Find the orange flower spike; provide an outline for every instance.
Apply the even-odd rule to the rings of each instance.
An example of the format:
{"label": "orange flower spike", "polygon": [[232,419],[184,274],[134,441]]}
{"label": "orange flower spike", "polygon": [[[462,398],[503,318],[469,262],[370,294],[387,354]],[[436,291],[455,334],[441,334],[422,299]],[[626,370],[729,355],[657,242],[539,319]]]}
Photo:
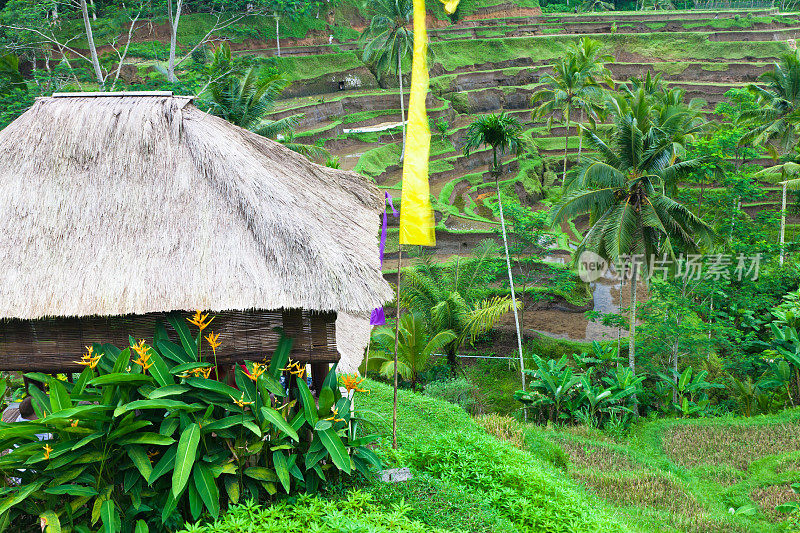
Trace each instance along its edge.
{"label": "orange flower spike", "polygon": [[77,427],[78,423],[78,420],[72,420],[70,424],[70,426],[74,428]]}
{"label": "orange flower spike", "polygon": [[83,355],[80,361],[74,361],[75,363],[83,366],[87,366],[93,369],[96,367],[101,357],[100,355],[93,355],[93,347],[87,345],[87,353]]}
{"label": "orange flower spike", "polygon": [[266,371],[266,366],[258,363],[254,363],[253,368],[251,373],[246,374],[253,382],[257,381],[260,376]]}
{"label": "orange flower spike", "polygon": [[338,418],[338,409],[334,407],[332,410],[333,415],[329,417],[324,419],[325,420],[335,422],[340,422],[345,420],[341,418]]}
{"label": "orange flower spike", "polygon": [[216,355],[215,350],[222,344],[219,340],[220,334],[218,333],[215,335],[212,330],[205,338],[211,347],[214,355]]}
{"label": "orange flower spike", "polygon": [[44,458],[48,460],[50,459],[50,455],[53,450],[54,449],[48,445],[50,444],[45,444],[47,445],[43,446],[44,452]]}
{"label": "orange flower spike", "polygon": [[369,392],[369,391],[360,387],[360,386],[365,380],[365,378],[360,378],[357,374],[345,374],[340,376],[339,380],[341,385],[346,389],[349,394],[350,391],[361,392]]}
{"label": "orange flower spike", "polygon": [[136,359],[132,361],[142,367],[143,371],[147,371],[154,364],[149,362],[151,355],[149,352],[149,347],[145,345],[145,340],[143,339],[136,344],[131,347],[140,356]]}
{"label": "orange flower spike", "polygon": [[199,328],[201,332],[213,321],[214,317],[208,319],[209,313],[203,314],[198,309],[192,317],[186,320],[191,324],[195,325]]}
{"label": "orange flower spike", "polygon": [[244,409],[244,407],[253,404],[253,402],[248,402],[244,401],[244,393],[242,393],[241,398],[237,400],[237,399],[232,396],[231,396],[233,403],[240,407],[240,408]]}

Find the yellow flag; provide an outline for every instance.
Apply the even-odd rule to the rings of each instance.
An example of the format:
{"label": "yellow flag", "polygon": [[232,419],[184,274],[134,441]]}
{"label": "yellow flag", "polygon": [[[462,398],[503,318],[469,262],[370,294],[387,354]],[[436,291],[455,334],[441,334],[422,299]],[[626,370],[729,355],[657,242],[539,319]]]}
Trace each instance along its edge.
{"label": "yellow flag", "polygon": [[412,72],[405,157],[403,168],[400,225],[400,244],[435,246],[435,222],[430,200],[428,169],[430,145],[430,133],[426,110],[426,100],[429,87],[429,79],[427,67],[427,41],[425,0],[413,0],[413,22],[414,36]]}
{"label": "yellow flag", "polygon": [[459,0],[440,0],[444,5],[445,10],[448,14],[452,15],[455,11],[459,3]]}

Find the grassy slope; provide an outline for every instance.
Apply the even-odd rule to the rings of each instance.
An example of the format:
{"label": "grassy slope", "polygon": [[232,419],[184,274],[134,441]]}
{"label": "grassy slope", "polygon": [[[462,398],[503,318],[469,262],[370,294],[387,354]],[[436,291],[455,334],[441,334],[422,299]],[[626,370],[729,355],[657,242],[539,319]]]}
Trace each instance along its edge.
{"label": "grassy slope", "polygon": [[[513,522],[518,531],[544,532],[551,531],[626,531],[625,526],[615,520],[607,509],[583,493],[547,460],[546,446],[536,455],[519,449],[486,434],[460,407],[406,391],[399,391],[398,438],[400,450],[393,453],[386,438],[383,445],[385,453],[399,464],[411,465],[421,480],[417,482],[423,489],[401,491],[411,505],[427,506],[426,500],[440,495],[431,484],[442,483],[447,487],[457,486],[464,501],[479,505],[452,509],[455,514],[460,514],[464,523],[469,523],[475,512],[495,513],[498,519],[490,529],[472,529],[484,531],[508,530],[508,521]],[[387,385],[369,381],[370,394],[360,396],[357,407],[385,433],[391,433],[392,391]],[[379,486],[378,491],[390,490]]]}
{"label": "grassy slope", "polygon": [[765,532],[781,531],[774,507],[792,497],[788,483],[800,481],[800,410],[790,410],[777,415],[749,419],[663,420],[641,424],[626,440],[615,441],[599,432],[578,428],[555,431],[531,429],[530,433],[560,445],[570,457],[569,475],[605,500],[618,506],[627,523],[636,529],[661,531],[724,532]]}

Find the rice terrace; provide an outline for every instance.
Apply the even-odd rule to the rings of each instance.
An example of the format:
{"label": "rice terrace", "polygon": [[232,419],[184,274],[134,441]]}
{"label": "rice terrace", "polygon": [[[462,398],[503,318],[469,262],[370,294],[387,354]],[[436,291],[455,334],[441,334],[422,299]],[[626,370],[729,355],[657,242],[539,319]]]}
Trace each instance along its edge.
{"label": "rice terrace", "polygon": [[0,533],[346,533],[800,532],[800,50],[800,4],[788,0],[0,0]]}

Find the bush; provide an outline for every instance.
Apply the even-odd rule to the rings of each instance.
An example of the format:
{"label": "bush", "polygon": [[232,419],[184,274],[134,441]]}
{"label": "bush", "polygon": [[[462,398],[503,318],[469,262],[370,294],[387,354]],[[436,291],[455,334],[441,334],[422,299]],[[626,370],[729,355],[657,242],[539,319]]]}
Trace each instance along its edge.
{"label": "bush", "polygon": [[424,390],[425,395],[437,398],[458,405],[466,411],[472,414],[475,403],[475,386],[466,378],[461,377],[440,381],[434,381],[427,384]]}
{"label": "bush", "polygon": [[[142,340],[122,350],[110,345],[94,344],[80,362],[85,368],[73,385],[39,373],[26,374],[49,389],[49,397],[35,386],[30,388],[37,421],[0,425],[0,450],[12,450],[0,459],[0,473],[14,482],[0,490],[0,523],[15,523],[22,514],[40,516],[52,525],[63,521],[76,531],[88,531],[85,525],[103,522],[105,532],[174,531],[189,515],[196,521],[204,512],[216,518],[224,505],[246,498],[258,499],[302,490],[313,492],[329,480],[356,470],[368,474],[370,466],[381,466],[378,458],[363,446],[375,439],[369,435],[355,439],[358,421],[350,415],[351,396],[341,396],[334,368],[325,380],[316,405],[304,378],[305,366],[288,361],[292,341],[282,338],[269,364],[247,363],[247,370],[237,366],[234,377],[237,388],[211,378],[215,366],[201,357],[202,335],[193,336],[178,314],[168,318],[181,343],[172,343],[163,324],[157,326],[152,347]],[[279,379],[285,369],[298,378],[291,397],[300,401],[285,402],[287,392]],[[220,342],[211,332],[205,338],[214,353]],[[357,379],[345,378],[347,390],[359,389]],[[198,314],[191,322],[205,328],[207,318]]]}
{"label": "bush", "polygon": [[389,511],[378,508],[370,494],[359,491],[352,491],[342,500],[327,500],[311,495],[302,495],[293,503],[282,501],[266,507],[261,507],[251,501],[231,507],[227,513],[212,524],[189,526],[180,533],[248,533],[256,531],[260,533],[305,533],[311,531],[319,533],[336,533],[348,531],[368,531],[372,533],[394,533],[398,531],[414,533],[438,532],[443,530],[427,526],[410,518],[408,506],[398,505]]}

